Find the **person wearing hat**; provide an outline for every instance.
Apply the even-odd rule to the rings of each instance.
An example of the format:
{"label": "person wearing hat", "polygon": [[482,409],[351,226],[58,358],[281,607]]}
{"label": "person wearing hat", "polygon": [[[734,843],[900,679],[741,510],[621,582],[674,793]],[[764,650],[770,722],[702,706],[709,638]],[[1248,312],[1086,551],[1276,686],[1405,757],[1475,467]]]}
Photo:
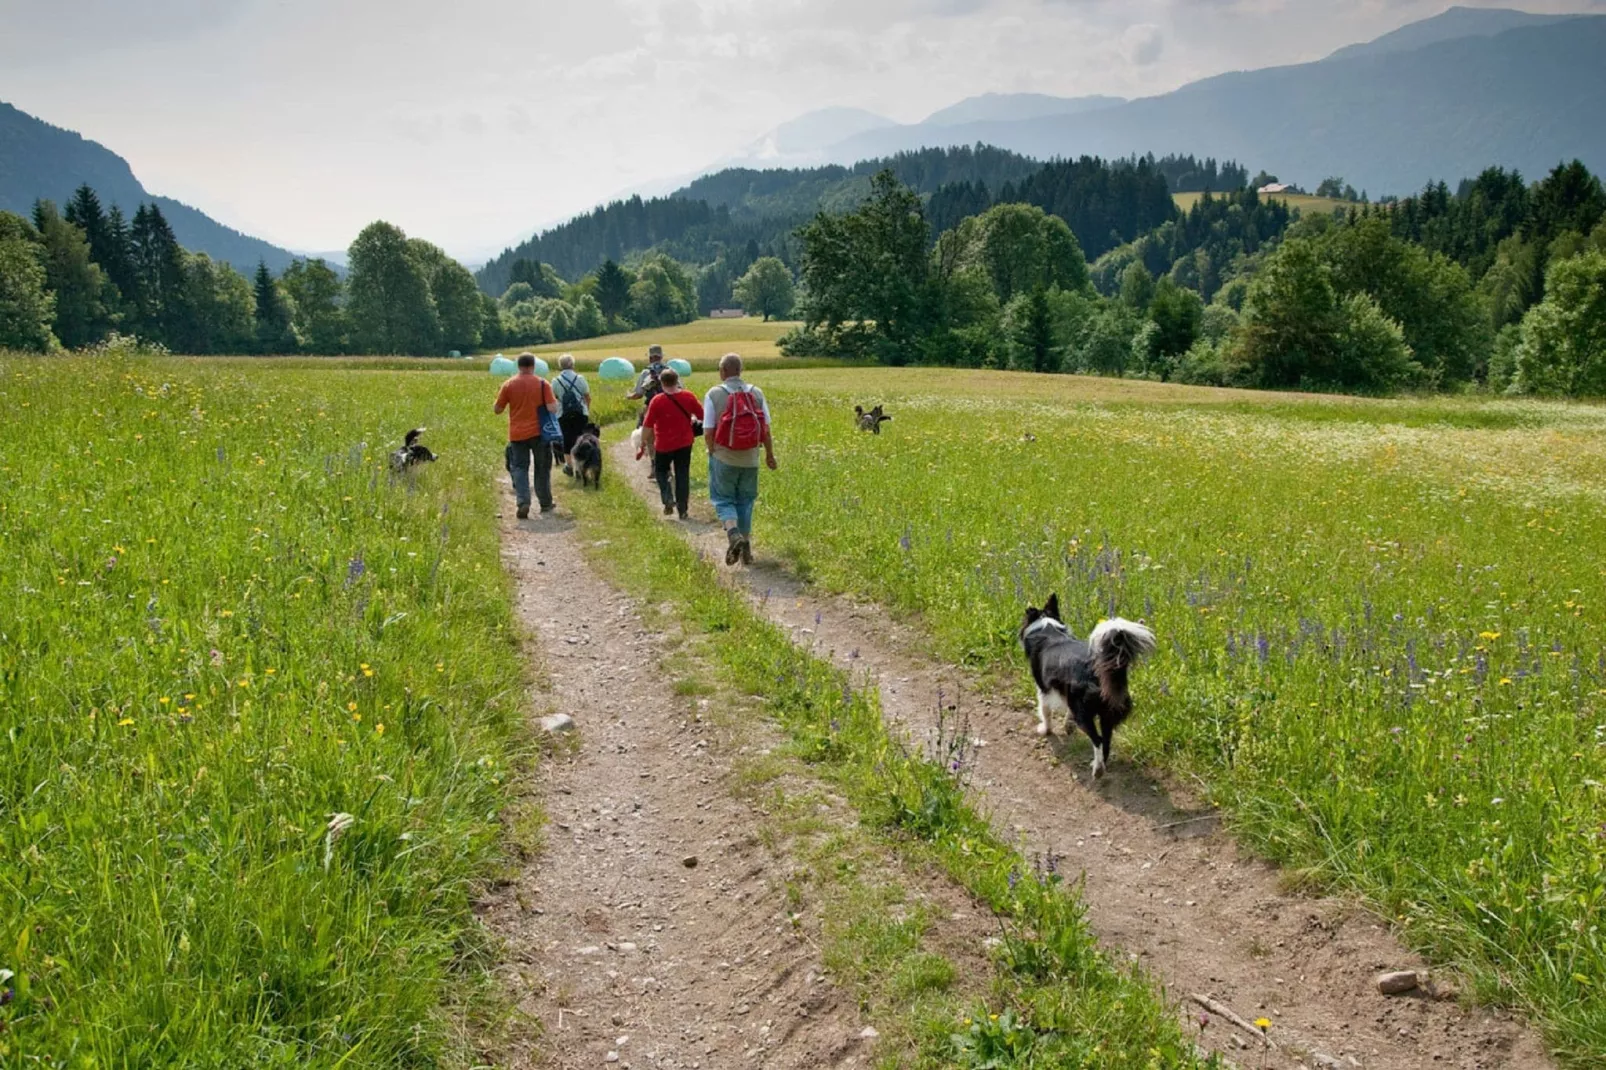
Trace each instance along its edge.
{"label": "person wearing hat", "polygon": [[661,377],[666,368],[665,360],[662,346],[655,344],[648,347],[648,367],[638,375],[634,389],[627,397],[632,400],[644,399],[646,403],[638,417],[638,429],[644,423],[647,408],[651,403],[652,399],[663,392]]}

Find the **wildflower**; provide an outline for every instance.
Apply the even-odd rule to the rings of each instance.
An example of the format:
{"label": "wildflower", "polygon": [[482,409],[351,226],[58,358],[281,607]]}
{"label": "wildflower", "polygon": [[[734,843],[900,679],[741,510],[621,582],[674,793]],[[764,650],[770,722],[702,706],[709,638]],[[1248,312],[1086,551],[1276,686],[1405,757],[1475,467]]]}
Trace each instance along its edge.
{"label": "wildflower", "polygon": [[272,675],[276,674],[276,668],[270,667],[265,669],[265,673],[268,675]]}
{"label": "wildflower", "polygon": [[127,726],[132,725],[135,723],[133,718],[129,717],[124,717],[117,722],[118,726]]}
{"label": "wildflower", "polygon": [[1499,679],[1499,684],[1503,686],[1512,684],[1512,679],[1508,677],[1503,677]]}
{"label": "wildflower", "polygon": [[377,723],[375,727],[376,736],[377,735],[383,736],[385,729],[385,725],[382,723]]}
{"label": "wildflower", "polygon": [[223,663],[223,655],[221,651],[213,648],[210,652],[210,660],[213,667],[220,667]]}
{"label": "wildflower", "polygon": [[250,686],[250,680],[247,678],[241,678],[238,682],[238,686],[247,690]]}
{"label": "wildflower", "polygon": [[351,718],[353,722],[359,722],[363,719],[361,713],[353,713],[352,718]]}
{"label": "wildflower", "polygon": [[371,677],[375,674],[372,669],[364,666],[362,670],[364,677]]}
{"label": "wildflower", "polygon": [[347,707],[348,711],[355,711],[357,708],[357,704],[354,702],[348,702]]}
{"label": "wildflower", "polygon": [[1494,631],[1483,631],[1479,633],[1479,638],[1488,641],[1492,641],[1498,639],[1502,633]]}
{"label": "wildflower", "polygon": [[170,703],[170,698],[166,696],[163,696],[158,699],[159,704],[166,705]]}
{"label": "wildflower", "polygon": [[1268,1018],[1260,1017],[1255,1020],[1253,1024],[1263,1032],[1267,1031],[1271,1027],[1272,1023]]}

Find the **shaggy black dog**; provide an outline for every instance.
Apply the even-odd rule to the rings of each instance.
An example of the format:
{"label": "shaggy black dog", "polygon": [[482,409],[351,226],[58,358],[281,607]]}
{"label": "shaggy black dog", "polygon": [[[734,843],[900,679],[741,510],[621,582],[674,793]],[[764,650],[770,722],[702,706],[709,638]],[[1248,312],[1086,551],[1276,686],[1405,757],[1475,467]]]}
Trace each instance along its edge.
{"label": "shaggy black dog", "polygon": [[600,442],[600,428],[594,423],[588,423],[583,433],[577,438],[571,455],[575,474],[580,480],[583,488],[589,485],[599,489],[603,465],[603,452]]}

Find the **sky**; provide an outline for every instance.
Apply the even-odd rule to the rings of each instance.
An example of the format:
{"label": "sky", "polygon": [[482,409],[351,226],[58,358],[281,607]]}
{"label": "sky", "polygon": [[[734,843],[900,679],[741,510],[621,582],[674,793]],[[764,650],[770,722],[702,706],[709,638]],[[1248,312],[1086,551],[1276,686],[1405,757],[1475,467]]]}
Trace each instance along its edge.
{"label": "sky", "polygon": [[[469,262],[481,261],[527,234],[627,191],[654,189],[738,154],[778,124],[818,108],[849,105],[910,123],[965,97],[988,91],[1144,96],[1219,72],[1310,60],[1444,10],[1445,0],[453,0],[0,0],[0,100],[100,142],[125,157],[148,190],[185,201],[239,229],[301,252],[343,249],[366,223],[383,218]],[[1520,6],[1533,11],[1606,10],[1606,0],[1462,0],[1470,6]]]}

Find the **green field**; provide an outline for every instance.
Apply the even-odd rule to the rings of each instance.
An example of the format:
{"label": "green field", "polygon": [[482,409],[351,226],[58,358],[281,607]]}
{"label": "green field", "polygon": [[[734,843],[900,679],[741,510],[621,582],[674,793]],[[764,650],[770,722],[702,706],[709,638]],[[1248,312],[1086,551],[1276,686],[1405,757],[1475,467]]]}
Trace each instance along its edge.
{"label": "green field", "polygon": [[[18,1066],[423,1066],[459,1055],[467,1007],[493,1015],[500,996],[476,990],[481,939],[469,905],[503,849],[501,815],[524,755],[525,670],[513,640],[488,463],[500,438],[487,377],[213,367],[182,361],[103,363],[0,357],[0,541],[6,556],[0,575],[0,844],[0,961],[15,996],[0,1011],[0,1063]],[[431,425],[428,441],[443,457],[424,480],[391,479],[383,456],[412,424]]]}
{"label": "green field", "polygon": [[[1606,557],[1606,409],[1525,402],[1365,401],[1212,391],[1116,381],[909,370],[757,376],[774,405],[784,476],[766,482],[757,535],[818,581],[917,614],[947,658],[999,674],[1006,687],[1028,697],[1015,640],[1023,606],[1055,591],[1081,634],[1112,613],[1149,620],[1160,638],[1161,654],[1135,677],[1140,713],[1123,742],[1144,761],[1201,779],[1247,841],[1315,882],[1363,894],[1397,918],[1412,941],[1474,976],[1481,995],[1529,1007],[1561,1051],[1583,1061],[1606,1049],[1606,620],[1600,600]],[[878,438],[853,431],[850,406],[884,401],[896,418]]]}
{"label": "green field", "polygon": [[[1306,214],[1316,213],[1326,215],[1338,210],[1346,211],[1355,205],[1348,201],[1305,194],[1281,194],[1277,195],[1266,195],[1264,199],[1282,201],[1291,208],[1300,210]],[[1198,192],[1187,192],[1172,194],[1174,201],[1183,212],[1189,211],[1205,194]]]}
{"label": "green field", "polygon": [[599,360],[607,356],[622,356],[638,364],[643,361],[649,344],[663,344],[667,356],[684,358],[699,363],[735,350],[745,358],[779,357],[775,342],[783,333],[797,326],[796,322],[774,320],[766,322],[756,316],[737,319],[700,319],[687,324],[534,347],[531,351],[543,355],[571,352],[580,360]]}
{"label": "green field", "polygon": [[[500,861],[511,780],[526,768],[526,673],[514,641],[494,517],[500,432],[488,374],[403,374],[340,362],[0,358],[0,546],[0,725],[9,748],[0,779],[5,852],[0,961],[15,997],[0,1009],[0,1061],[117,1064],[416,1066],[450,1063],[467,1051],[469,1006],[494,1015],[470,900]],[[877,599],[920,621],[940,654],[1025,692],[1014,636],[1023,606],[1056,591],[1077,631],[1114,612],[1150,621],[1162,649],[1134,678],[1139,712],[1117,749],[1178,777],[1197,777],[1246,841],[1311,884],[1369,897],[1438,961],[1465,969],[1481,997],[1523,1006],[1569,1063],[1588,1066],[1606,1046],[1606,612],[1606,408],[1525,401],[1365,400],[1006,373],[836,368],[755,373],[774,406],[782,471],[765,477],[757,537],[823,585]],[[416,423],[443,459],[418,480],[391,478],[383,456]],[[853,431],[850,407],[882,401],[895,417],[879,438]],[[742,321],[710,339],[656,332],[666,345],[741,346]]]}

